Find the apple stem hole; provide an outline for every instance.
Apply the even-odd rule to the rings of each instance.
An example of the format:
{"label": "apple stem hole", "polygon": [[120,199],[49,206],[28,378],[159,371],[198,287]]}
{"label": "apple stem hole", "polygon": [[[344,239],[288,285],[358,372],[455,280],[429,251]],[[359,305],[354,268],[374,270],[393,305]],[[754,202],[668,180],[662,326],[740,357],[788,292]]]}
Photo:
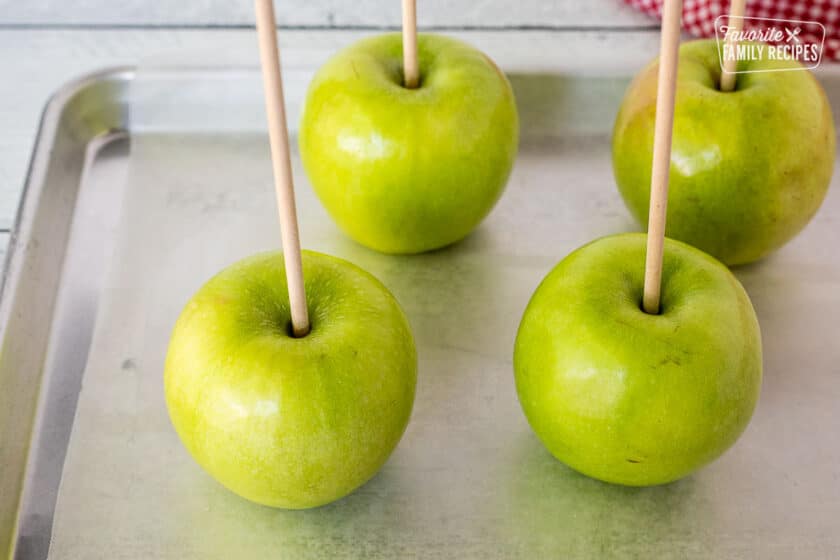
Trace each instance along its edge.
{"label": "apple stem hole", "polygon": [[286,332],[289,337],[298,339],[306,337],[311,331],[311,324],[308,324],[306,330],[302,332],[296,332],[294,328],[293,324],[290,319],[286,324]]}
{"label": "apple stem hole", "polygon": [[661,315],[662,313],[661,304],[659,305],[655,311],[648,311],[645,307],[644,301],[640,299],[639,304],[639,309],[644,313],[650,315]]}
{"label": "apple stem hole", "polygon": [[422,86],[422,75],[417,77],[417,81],[413,83],[409,83],[409,81],[405,78],[405,74],[403,74],[403,78],[401,81],[401,85],[406,89],[414,90],[415,89],[420,89]]}

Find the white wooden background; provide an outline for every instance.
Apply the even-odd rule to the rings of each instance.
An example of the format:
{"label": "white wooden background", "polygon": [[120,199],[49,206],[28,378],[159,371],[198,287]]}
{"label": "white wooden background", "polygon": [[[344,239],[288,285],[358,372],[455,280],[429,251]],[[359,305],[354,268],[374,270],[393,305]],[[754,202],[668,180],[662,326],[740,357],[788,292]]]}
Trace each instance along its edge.
{"label": "white wooden background", "polygon": [[[6,23],[44,25],[177,25],[249,25],[253,23],[253,0],[0,0],[0,21]],[[586,26],[626,26],[651,25],[649,20],[617,0],[418,0],[418,16],[424,26],[487,28],[514,28],[518,27],[563,28]],[[400,1],[393,0],[277,0],[278,19],[281,26],[334,27],[392,27],[399,24]]]}
{"label": "white wooden background", "polygon": [[[224,52],[229,43],[240,45],[252,39],[252,0],[0,0],[0,201],[0,264],[12,228],[41,111],[51,93],[76,76],[108,66],[130,65],[176,52],[191,51]],[[621,52],[629,37],[655,35],[656,23],[626,7],[620,0],[478,0],[454,2],[450,0],[418,0],[418,13],[422,28],[464,34],[496,59],[531,57],[550,49],[529,48],[530,44],[555,45],[584,36],[591,41],[615,45],[600,52]],[[400,22],[398,0],[281,0],[277,2],[280,25],[294,29],[288,42],[305,33],[361,32],[384,28],[396,28]],[[642,49],[654,49],[655,41],[646,41]]]}

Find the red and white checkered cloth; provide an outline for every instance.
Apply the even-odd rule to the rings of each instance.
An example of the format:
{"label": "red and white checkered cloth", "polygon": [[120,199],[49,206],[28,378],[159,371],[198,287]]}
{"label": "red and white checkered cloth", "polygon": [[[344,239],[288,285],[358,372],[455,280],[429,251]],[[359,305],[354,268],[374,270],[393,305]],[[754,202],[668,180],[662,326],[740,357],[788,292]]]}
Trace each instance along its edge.
{"label": "red and white checkered cloth", "polygon": [[[814,21],[823,24],[826,32],[823,55],[823,61],[840,62],[840,0],[747,0],[745,16],[751,17],[807,21]],[[699,37],[715,37],[715,21],[718,16],[728,14],[729,2],[725,0],[684,0],[683,11],[683,28],[692,35]],[[661,18],[663,0],[623,0],[628,4],[654,17]],[[806,43],[822,43],[822,37],[817,37],[815,33],[806,33],[799,37]],[[761,25],[754,20],[744,19],[744,29],[748,30]]]}

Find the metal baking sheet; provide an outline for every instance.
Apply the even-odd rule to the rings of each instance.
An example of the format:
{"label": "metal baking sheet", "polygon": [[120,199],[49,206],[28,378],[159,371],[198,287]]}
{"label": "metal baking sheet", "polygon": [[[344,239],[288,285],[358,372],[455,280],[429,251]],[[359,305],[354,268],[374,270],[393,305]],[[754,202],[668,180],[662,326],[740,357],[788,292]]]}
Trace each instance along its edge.
{"label": "metal baking sheet", "polygon": [[[761,399],[750,427],[731,450],[708,468],[671,485],[645,489],[620,488],[585,478],[552,459],[530,431],[517,403],[511,367],[512,344],[523,308],[542,277],[569,251],[601,235],[636,229],[614,188],[609,158],[609,128],[628,76],[512,75],[522,111],[524,143],[506,194],[486,222],[464,242],[440,251],[413,257],[383,256],[356,245],[338,232],[312,194],[298,161],[294,159],[303,246],[346,258],[374,274],[392,290],[407,312],[417,341],[420,363],[417,398],[409,429],[391,459],[372,481],[340,502],[310,511],[280,511],[247,503],[218,485],[189,458],[169,424],[163,400],[162,367],[171,326],[190,294],[221,267],[251,253],[279,247],[258,74],[251,68],[199,69],[154,69],[116,79],[131,84],[131,118],[123,122],[131,142],[130,154],[118,140],[102,158],[88,157],[88,175],[114,181],[127,172],[125,186],[90,200],[84,219],[79,201],[68,218],[69,242],[46,271],[56,311],[30,326],[44,337],[39,350],[54,365],[57,346],[70,340],[73,312],[92,317],[93,339],[73,345],[84,378],[62,379],[62,367],[44,368],[36,425],[23,445],[63,457],[63,449],[44,444],[55,402],[44,396],[43,387],[61,387],[69,401],[82,381],[73,423],[64,465],[30,452],[18,527],[10,533],[19,558],[33,558],[47,551],[43,528],[52,526],[51,558],[534,558],[563,556],[587,558],[834,558],[840,555],[840,382],[840,264],[836,260],[840,207],[837,177],[821,212],[796,240],[764,262],[735,270],[753,299],[763,330],[765,370]],[[49,463],[62,478],[54,510],[31,474]],[[115,243],[109,274],[84,270],[85,255],[108,253],[107,243]],[[2,310],[19,305],[21,267],[13,266]],[[290,106],[299,105],[307,70],[289,80]],[[823,72],[836,114],[840,114],[840,79]],[[22,319],[4,312],[3,337],[18,336]],[[28,236],[55,242],[55,237],[23,221]],[[98,219],[102,227],[93,239],[86,223]],[[80,194],[98,190],[83,180],[77,184]],[[87,288],[87,298],[71,291],[74,282]],[[30,252],[15,246],[11,263]],[[24,355],[3,353],[3,365]]]}
{"label": "metal baking sheet", "polygon": [[56,92],[45,108],[0,283],[0,475],[0,556],[25,559],[46,557],[58,483],[93,329],[99,293],[104,280],[106,258],[112,248],[117,215],[107,210],[119,204],[124,179],[128,110],[127,89],[134,72],[129,69],[112,69],[79,79]]}

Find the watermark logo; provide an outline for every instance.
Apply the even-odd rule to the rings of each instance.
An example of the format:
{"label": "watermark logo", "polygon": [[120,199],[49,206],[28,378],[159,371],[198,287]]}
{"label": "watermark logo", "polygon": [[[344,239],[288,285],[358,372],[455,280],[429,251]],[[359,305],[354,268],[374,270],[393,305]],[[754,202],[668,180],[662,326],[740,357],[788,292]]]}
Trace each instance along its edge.
{"label": "watermark logo", "polygon": [[788,68],[758,68],[747,66],[734,72],[745,73],[813,69],[819,65],[823,54],[826,32],[824,25],[819,22],[813,21],[779,19],[752,17],[731,17],[722,14],[715,21],[715,30],[721,69],[726,68],[727,62],[784,61],[798,61],[802,67]]}

